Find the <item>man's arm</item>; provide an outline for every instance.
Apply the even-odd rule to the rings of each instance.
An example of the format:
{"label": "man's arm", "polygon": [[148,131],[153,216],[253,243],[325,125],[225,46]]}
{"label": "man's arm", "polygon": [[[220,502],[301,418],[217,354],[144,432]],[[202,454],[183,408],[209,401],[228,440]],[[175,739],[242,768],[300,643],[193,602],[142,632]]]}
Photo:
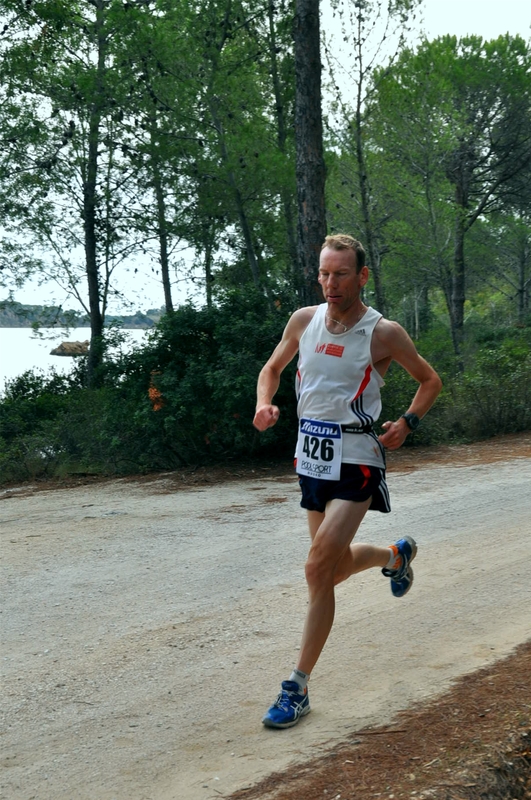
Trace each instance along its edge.
{"label": "man's arm", "polygon": [[294,312],[287,324],[281,340],[262,369],[258,378],[256,411],[253,424],[259,431],[264,431],[276,423],[279,416],[279,408],[271,403],[279,387],[281,373],[293,358],[298,350],[300,338],[315,313],[316,307],[306,307]]}
{"label": "man's arm", "polygon": [[[405,330],[397,323],[386,320],[381,320],[376,329],[374,361],[383,360],[390,358],[400,364],[420,385],[409,407],[405,409],[405,413],[414,413],[421,419],[432,406],[441,390],[442,383],[438,375],[425,359],[420,356],[413,342]],[[411,431],[405,419],[401,418],[394,422],[388,421],[382,425],[386,432],[378,438],[386,448],[391,450],[399,448]]]}

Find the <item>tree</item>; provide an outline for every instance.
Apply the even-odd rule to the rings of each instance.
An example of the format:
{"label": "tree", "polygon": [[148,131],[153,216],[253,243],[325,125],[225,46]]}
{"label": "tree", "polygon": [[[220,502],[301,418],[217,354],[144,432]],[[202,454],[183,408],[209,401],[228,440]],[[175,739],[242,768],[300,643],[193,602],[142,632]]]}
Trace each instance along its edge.
{"label": "tree", "polygon": [[[234,279],[242,283],[250,279],[256,289],[267,293],[269,285],[292,277],[292,227],[290,194],[294,185],[291,157],[289,72],[286,68],[288,39],[282,5],[205,2],[197,10],[184,7],[182,13],[170,6],[135,58],[142,77],[138,91],[146,90],[147,114],[156,116],[158,126],[159,156],[164,158],[165,199],[171,192],[178,203],[168,230],[176,232],[194,247],[205,272],[207,301],[211,306],[214,287]],[[154,162],[140,131],[135,144],[131,143],[131,153],[142,155],[144,172],[151,186]],[[153,219],[144,208],[141,223],[153,227]],[[230,246],[232,257],[219,257],[224,245]],[[142,128],[151,127],[151,122],[142,121]],[[222,269],[214,270],[216,258]]]}
{"label": "tree", "polygon": [[[286,43],[291,30],[285,23],[292,20],[285,12],[278,23],[276,18],[278,14],[274,0],[268,0],[268,23],[267,38],[271,78],[274,95],[274,108],[277,126],[277,143],[279,152],[283,157],[284,164],[289,168],[292,139],[289,134],[290,128],[289,122],[293,115],[292,105],[294,65],[292,67],[291,46]],[[296,288],[299,284],[298,276],[297,245],[294,202],[292,196],[292,181],[281,183],[280,192],[285,223],[288,255],[291,271],[293,287]],[[283,80],[281,72],[288,73]],[[291,178],[290,171],[286,177]]]}
{"label": "tree", "polygon": [[[466,243],[471,228],[477,221],[503,209],[522,188],[517,179],[531,164],[531,50],[521,37],[502,36],[491,42],[484,42],[478,36],[463,39],[447,36],[431,42],[423,42],[416,52],[406,51],[393,69],[377,76],[379,82],[374,113],[381,120],[375,128],[375,144],[391,170],[398,174],[410,206],[416,209],[416,222],[409,232],[410,246],[422,232],[424,224],[431,229],[435,260],[449,310],[454,350],[460,353],[464,337],[464,312],[467,286]],[[449,262],[447,258],[450,243],[452,251]]]}
{"label": "tree", "polygon": [[[374,286],[375,305],[383,314],[388,313],[382,270],[382,260],[386,250],[383,238],[383,229],[389,218],[388,209],[382,210],[381,198],[376,191],[373,169],[378,167],[371,163],[371,101],[378,87],[378,78],[372,77],[385,49],[389,52],[387,70],[405,45],[407,33],[411,30],[409,20],[415,18],[415,11],[421,0],[395,0],[387,3],[384,10],[381,0],[350,0],[350,2],[338,3],[337,8],[342,20],[341,30],[344,41],[352,42],[351,52],[345,55],[340,65],[334,41],[327,43],[325,50],[331,76],[331,87],[336,93],[332,111],[340,118],[334,125],[332,114],[330,124],[332,143],[341,145],[342,158],[335,163],[344,185],[356,183],[356,191],[350,190],[350,200],[344,205],[337,202],[331,204],[329,215],[334,228],[345,225],[343,209],[348,209],[347,215],[356,204],[353,222],[366,249]],[[354,91],[345,96],[345,90],[337,86],[346,79]]]}
{"label": "tree", "polygon": [[[530,322],[531,272],[531,214],[529,208],[518,213],[510,210],[493,214],[486,220],[479,220],[469,236],[468,259],[469,271],[475,284],[491,301],[498,296],[504,297],[508,308],[507,317],[522,327]],[[506,321],[497,312],[497,319],[492,321],[502,326]]]}
{"label": "tree", "polygon": [[322,123],[320,35],[319,18],[319,0],[296,0],[294,32],[296,96],[295,105],[296,152],[296,166],[298,209],[297,242],[299,280],[298,293],[302,305],[315,304],[319,299],[317,280],[320,249],[326,233],[325,192],[325,168],[323,150]]}
{"label": "tree", "polygon": [[[102,356],[101,341],[108,298],[118,294],[116,267],[136,255],[158,261],[167,311],[172,311],[176,247],[193,246],[204,266],[208,304],[216,284],[250,281],[265,294],[293,283],[294,240],[292,202],[294,185],[289,13],[283,5],[205,0],[196,8],[184,3],[138,0],[82,0],[74,5],[61,1],[50,4],[3,0],[10,22],[4,44],[3,75],[6,81],[6,112],[16,105],[21,131],[6,122],[5,139],[13,139],[0,160],[10,178],[4,182],[5,194],[21,200],[7,205],[14,230],[22,225],[39,247],[53,256],[45,278],[63,283],[91,316],[93,337],[89,367],[91,381]],[[231,255],[219,254],[228,247]]]}
{"label": "tree", "polygon": [[[18,152],[10,150],[3,161],[4,193],[17,198],[10,208],[9,216],[15,229],[21,226],[40,248],[52,251],[54,259],[48,271],[53,278],[66,283],[68,291],[80,301],[90,317],[91,337],[87,375],[89,385],[96,384],[104,350],[103,329],[108,298],[113,291],[111,277],[116,267],[134,248],[120,214],[125,181],[116,147],[116,110],[121,97],[120,81],[112,63],[112,40],[117,36],[124,4],[102,0],[71,3],[58,0],[52,4],[4,2],[5,9],[11,13],[4,49],[2,72],[7,98],[31,115],[31,121],[17,139]],[[81,286],[78,266],[80,250],[87,297]]]}
{"label": "tree", "polygon": [[[183,181],[183,163],[189,157],[191,144],[195,142],[192,91],[179,76],[189,68],[190,54],[187,42],[188,7],[174,2],[169,9],[158,3],[152,11],[131,2],[122,24],[121,37],[114,42],[113,53],[122,82],[128,87],[125,103],[118,111],[120,122],[120,139],[118,143],[132,176],[128,184],[129,201],[125,214],[131,228],[136,231],[141,242],[141,253],[158,264],[164,297],[164,306],[167,313],[174,311],[173,286],[176,267],[173,257],[186,232],[186,209],[188,194]],[[174,22],[180,20],[179,28]],[[159,272],[152,266],[152,272]]]}

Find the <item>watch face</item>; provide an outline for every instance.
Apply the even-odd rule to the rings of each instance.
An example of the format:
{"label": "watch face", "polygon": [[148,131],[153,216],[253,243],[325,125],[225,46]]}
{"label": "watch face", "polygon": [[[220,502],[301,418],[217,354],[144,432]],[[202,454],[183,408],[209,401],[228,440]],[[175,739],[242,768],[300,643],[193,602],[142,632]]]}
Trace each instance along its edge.
{"label": "watch face", "polygon": [[407,423],[409,428],[413,431],[419,427],[420,423],[420,419],[416,414],[412,413],[408,413],[403,415],[403,416]]}

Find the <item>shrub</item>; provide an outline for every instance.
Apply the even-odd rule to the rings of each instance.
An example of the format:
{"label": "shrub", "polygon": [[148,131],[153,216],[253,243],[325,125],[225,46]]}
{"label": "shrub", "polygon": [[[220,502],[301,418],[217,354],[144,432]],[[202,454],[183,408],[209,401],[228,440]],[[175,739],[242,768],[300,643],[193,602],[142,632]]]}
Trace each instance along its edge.
{"label": "shrub", "polygon": [[474,365],[466,371],[457,387],[457,407],[467,420],[467,433],[472,438],[481,438],[498,434],[511,433],[527,430],[531,425],[531,350],[523,338],[505,341],[495,348],[489,347],[478,352]]}
{"label": "shrub", "polygon": [[[88,390],[84,385],[82,369],[78,367],[68,376],[27,372],[8,384],[0,408],[0,474],[3,482],[80,472],[118,474],[175,468],[184,465],[262,458],[289,459],[293,454],[296,431],[296,402],[293,387],[295,363],[285,371],[275,401],[282,410],[278,424],[261,435],[252,426],[257,375],[279,340],[289,314],[281,308],[266,308],[263,296],[233,292],[217,308],[196,310],[188,305],[161,319],[144,346],[103,363],[101,388]],[[512,331],[510,336],[481,337],[464,357],[465,371],[455,358],[447,332],[443,329],[431,332],[420,341],[419,350],[440,373],[445,387],[420,429],[406,441],[411,445],[467,440],[523,430],[531,425],[531,360],[528,330]],[[399,417],[408,408],[418,384],[395,363],[386,374],[381,422]]]}
{"label": "shrub", "polygon": [[15,379],[7,383],[4,397],[0,405],[0,474],[3,482],[17,480],[33,479],[42,475],[53,474],[53,466],[59,453],[60,447],[57,443],[54,430],[55,422],[68,412],[72,394],[75,390],[75,380],[69,376],[59,375],[53,371],[46,377],[42,371],[27,371]]}
{"label": "shrub", "polygon": [[[162,397],[162,408],[148,413],[150,430],[163,449],[171,442],[172,451],[182,462],[189,463],[208,459],[245,458],[274,451],[281,455],[286,449],[286,433],[294,408],[293,387],[286,391],[290,370],[283,379],[277,400],[283,407],[282,419],[274,433],[260,437],[252,426],[258,373],[278,342],[287,319],[287,314],[277,310],[268,313],[260,296],[243,299],[236,292],[218,308],[209,310],[182,309],[162,320],[146,349],[139,357],[139,366],[143,372],[142,393],[147,398],[149,378]],[[291,448],[293,448],[294,434],[291,428]]]}

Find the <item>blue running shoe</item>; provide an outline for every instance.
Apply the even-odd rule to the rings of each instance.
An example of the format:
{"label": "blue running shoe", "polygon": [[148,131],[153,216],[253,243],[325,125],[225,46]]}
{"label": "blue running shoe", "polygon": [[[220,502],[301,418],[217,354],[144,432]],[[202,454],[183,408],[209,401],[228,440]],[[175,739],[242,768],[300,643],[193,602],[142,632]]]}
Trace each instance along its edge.
{"label": "blue running shoe", "polygon": [[411,562],[415,557],[417,553],[417,546],[415,541],[411,536],[406,536],[394,543],[398,553],[402,558],[401,566],[397,569],[393,570],[386,568],[382,568],[382,574],[390,579],[392,595],[399,598],[404,596],[410,589],[412,585],[414,577]]}
{"label": "blue running shoe", "polygon": [[309,713],[310,709],[308,690],[306,689],[301,695],[299,683],[293,681],[283,681],[281,685],[281,690],[275,702],[269,709],[262,719],[262,723],[267,727],[278,728],[287,728],[296,725],[301,717]]}

